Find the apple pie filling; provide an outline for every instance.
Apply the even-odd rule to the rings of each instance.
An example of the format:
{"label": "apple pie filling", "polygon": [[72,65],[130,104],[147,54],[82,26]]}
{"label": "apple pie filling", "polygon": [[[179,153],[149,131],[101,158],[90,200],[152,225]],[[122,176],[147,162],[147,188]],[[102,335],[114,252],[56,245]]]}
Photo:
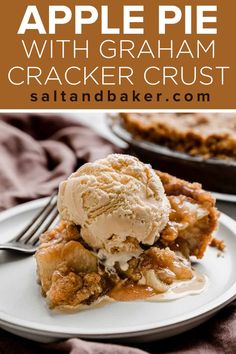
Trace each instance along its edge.
{"label": "apple pie filling", "polygon": [[121,245],[114,234],[107,242],[106,248],[101,251],[88,245],[81,236],[81,230],[79,226],[67,221],[63,221],[55,228],[47,232],[41,236],[41,244],[36,254],[38,277],[43,294],[47,299],[50,308],[69,309],[76,309],[96,303],[105,297],[111,301],[124,301],[146,299],[154,297],[159,294],[167,293],[172,285],[179,282],[192,281],[194,274],[189,256],[203,257],[207,245],[212,241],[212,234],[217,225],[218,214],[214,205],[215,201],[210,194],[202,190],[199,184],[185,182],[162,172],[156,171],[162,182],[171,207],[168,223],[162,231],[158,240],[152,245],[145,245],[130,236]]}

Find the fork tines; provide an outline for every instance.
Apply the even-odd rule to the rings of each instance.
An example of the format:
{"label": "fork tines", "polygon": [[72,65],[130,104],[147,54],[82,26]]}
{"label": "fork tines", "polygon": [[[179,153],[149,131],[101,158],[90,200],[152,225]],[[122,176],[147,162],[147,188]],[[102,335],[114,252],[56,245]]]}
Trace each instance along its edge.
{"label": "fork tines", "polygon": [[55,223],[58,218],[57,203],[57,192],[54,192],[46,206],[41,210],[39,212],[34,218],[29,225],[27,225],[24,229],[14,240],[16,242],[20,242],[26,244],[32,245],[36,245],[38,243],[40,235],[41,234],[45,232]]}

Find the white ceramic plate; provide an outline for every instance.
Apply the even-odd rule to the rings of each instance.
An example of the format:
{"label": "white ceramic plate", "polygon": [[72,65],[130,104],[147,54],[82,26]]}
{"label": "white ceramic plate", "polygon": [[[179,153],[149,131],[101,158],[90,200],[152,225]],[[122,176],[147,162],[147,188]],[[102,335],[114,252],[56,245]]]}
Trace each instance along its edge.
{"label": "white ceramic plate", "polygon": [[[185,331],[201,323],[210,317],[217,311],[233,300],[236,295],[236,222],[222,214],[218,233],[219,237],[224,239],[227,246],[227,250],[223,257],[217,257],[217,250],[209,248],[204,259],[196,264],[196,268],[208,275],[209,281],[208,289],[202,294],[189,296],[170,302],[159,303],[145,302],[133,302],[113,303],[101,308],[93,309],[73,314],[56,314],[48,310],[45,301],[41,296],[39,287],[36,282],[36,269],[34,257],[16,257],[2,251],[0,257],[0,324],[4,329],[21,336],[43,342],[51,341],[59,338],[76,337],[98,339],[109,338],[130,339],[140,341],[164,338]],[[9,210],[0,214],[0,233],[1,241],[8,241],[29,222],[39,208],[43,206],[46,200],[42,199]]]}
{"label": "white ceramic plate", "polygon": [[236,203],[236,195],[230,194],[226,194],[222,193],[212,192],[212,193],[216,199],[216,200],[228,202]]}

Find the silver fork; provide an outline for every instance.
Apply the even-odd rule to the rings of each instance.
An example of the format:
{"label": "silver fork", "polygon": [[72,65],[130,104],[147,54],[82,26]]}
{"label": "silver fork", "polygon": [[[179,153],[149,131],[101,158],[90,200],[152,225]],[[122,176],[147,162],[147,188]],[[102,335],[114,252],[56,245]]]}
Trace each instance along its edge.
{"label": "silver fork", "polygon": [[58,216],[57,206],[56,208],[57,203],[56,192],[54,192],[48,202],[39,212],[27,226],[13,239],[7,243],[0,244],[0,250],[12,250],[28,254],[32,254],[36,252],[38,243],[39,243],[39,239],[40,235],[48,230],[56,220]]}

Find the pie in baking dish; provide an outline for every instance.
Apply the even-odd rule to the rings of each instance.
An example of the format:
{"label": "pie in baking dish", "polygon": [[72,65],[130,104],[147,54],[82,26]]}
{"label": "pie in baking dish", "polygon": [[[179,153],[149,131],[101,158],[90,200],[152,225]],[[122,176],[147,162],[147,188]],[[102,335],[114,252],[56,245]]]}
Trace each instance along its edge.
{"label": "pie in baking dish", "polygon": [[122,113],[120,115],[125,128],[135,137],[150,141],[177,151],[184,152],[194,156],[202,156],[205,158],[236,159],[236,114],[214,113],[147,113],[143,114],[129,113]]}

